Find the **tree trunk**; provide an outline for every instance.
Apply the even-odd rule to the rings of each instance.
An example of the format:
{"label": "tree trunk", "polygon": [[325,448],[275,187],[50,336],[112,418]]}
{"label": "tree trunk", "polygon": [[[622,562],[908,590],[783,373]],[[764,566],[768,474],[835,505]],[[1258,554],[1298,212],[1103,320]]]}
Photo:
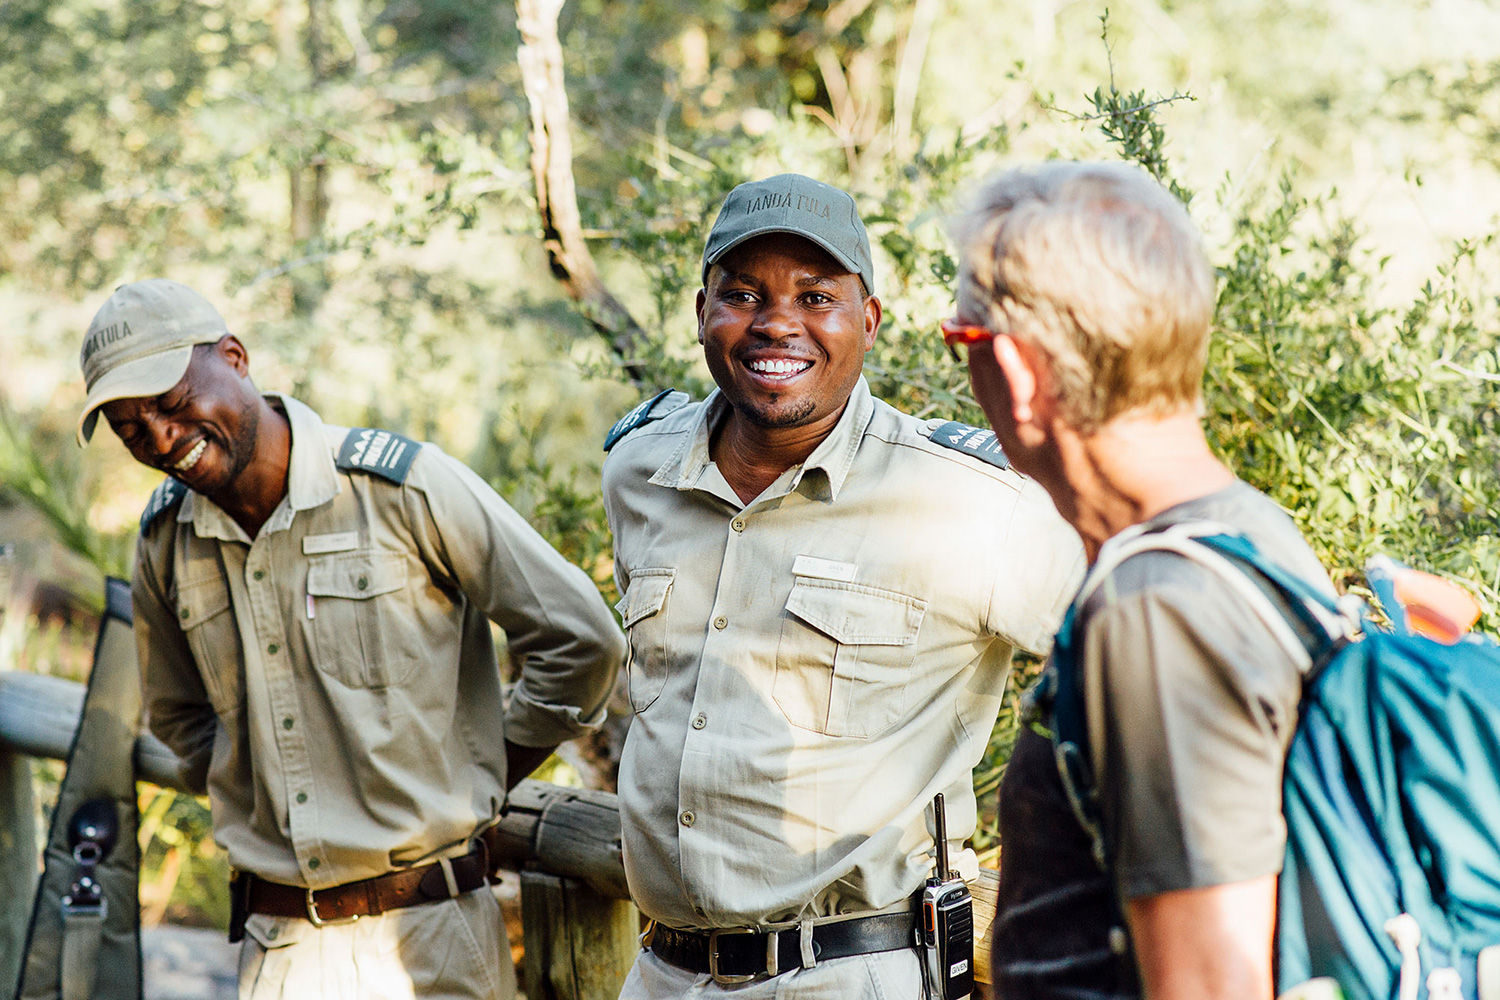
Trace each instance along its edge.
{"label": "tree trunk", "polygon": [[522,36],[518,62],[531,111],[531,163],[544,244],[553,274],[580,306],[585,319],[607,340],[630,380],[640,386],[646,377],[639,358],[648,338],[642,328],[602,282],[583,236],[572,166],[570,113],[564,84],[562,52],[557,33],[557,21],[563,0],[517,0],[518,26]]}
{"label": "tree trunk", "polygon": [[[289,165],[290,234],[295,244],[301,246],[322,237],[329,208],[326,161],[319,154],[305,164]],[[325,44],[323,35],[326,18],[326,0],[306,0],[306,25],[304,50],[301,54],[310,70],[312,86],[315,91],[326,78]],[[294,315],[309,316],[318,308],[326,292],[328,283],[325,264],[319,262],[301,264],[290,273]],[[290,14],[291,5],[296,0],[283,0],[278,41],[282,63],[289,68],[299,61],[298,45]]]}

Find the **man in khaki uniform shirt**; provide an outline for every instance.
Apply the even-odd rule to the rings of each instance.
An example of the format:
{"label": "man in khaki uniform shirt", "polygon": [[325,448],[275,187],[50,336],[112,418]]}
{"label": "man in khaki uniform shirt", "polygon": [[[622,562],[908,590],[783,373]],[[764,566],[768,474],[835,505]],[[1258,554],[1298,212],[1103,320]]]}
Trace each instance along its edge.
{"label": "man in khaki uniform shirt", "polygon": [[1040,489],[1008,468],[990,433],[943,420],[919,421],[872,398],[860,369],[881,322],[867,237],[849,195],[804,177],[785,175],[734,189],[709,236],[698,303],[699,339],[719,389],[699,404],[666,392],[632,411],[610,434],[603,484],[629,641],[629,699],[635,712],[621,765],[619,785],[627,876],[637,904],[655,922],[621,996],[657,998],[734,991],[736,998],[871,997],[914,999],[922,992],[911,899],[933,869],[932,798],[944,792],[954,855],[969,878],[977,873],[972,852],[961,850],[976,823],[971,778],[995,722],[1013,647],[1044,650],[1082,571],[1081,548]]}
{"label": "man in khaki uniform shirt", "polygon": [[[241,958],[240,997],[511,997],[515,988],[503,923],[485,880],[490,868],[485,835],[511,788],[560,743],[600,723],[623,648],[619,634],[589,578],[562,558],[474,473],[435,447],[381,431],[333,427],[292,397],[260,394],[249,379],[247,352],[207,301],[178,283],[154,279],[117,288],[91,324],[80,359],[90,389],[78,436],[85,443],[101,411],[136,459],[169,474],[143,515],[133,584],[135,619],[150,727],[181,757],[187,782],[210,795],[215,834],[238,873],[233,889],[247,939]],[[522,674],[505,706],[489,622],[502,626]]]}

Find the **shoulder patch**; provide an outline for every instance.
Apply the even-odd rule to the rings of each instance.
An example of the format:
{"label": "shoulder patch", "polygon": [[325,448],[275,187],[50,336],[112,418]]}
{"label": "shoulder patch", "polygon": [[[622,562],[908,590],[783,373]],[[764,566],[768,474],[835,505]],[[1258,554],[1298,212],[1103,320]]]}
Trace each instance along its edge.
{"label": "shoulder patch", "polygon": [[637,405],[616,423],[607,434],[603,448],[606,453],[621,439],[635,429],[665,417],[687,403],[690,397],[686,393],[673,389],[667,389]]}
{"label": "shoulder patch", "polygon": [[948,421],[933,429],[929,436],[934,443],[972,456],[1000,469],[1009,468],[1010,464],[992,430],[978,428],[955,421]]}
{"label": "shoulder patch", "polygon": [[377,475],[399,485],[403,483],[421,446],[416,441],[389,431],[367,428],[350,428],[336,459],[336,465],[339,470],[347,472],[362,472]]}
{"label": "shoulder patch", "polygon": [[139,529],[142,535],[154,520],[163,513],[176,507],[186,496],[188,489],[183,483],[169,476],[153,491],[140,518]]}

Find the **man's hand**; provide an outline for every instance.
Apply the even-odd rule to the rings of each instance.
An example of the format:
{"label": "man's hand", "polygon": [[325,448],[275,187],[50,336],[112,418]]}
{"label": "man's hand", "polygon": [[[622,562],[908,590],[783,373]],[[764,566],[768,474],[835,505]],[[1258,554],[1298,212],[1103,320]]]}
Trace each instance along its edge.
{"label": "man's hand", "polygon": [[554,751],[556,747],[527,747],[516,744],[507,739],[505,743],[506,761],[507,766],[506,779],[507,791],[513,789],[520,781],[528,776],[540,766]]}
{"label": "man's hand", "polygon": [[1182,890],[1128,900],[1126,910],[1146,997],[1155,1000],[1268,1000],[1274,995],[1271,970],[1276,877],[1269,875],[1247,881],[1200,889]]}

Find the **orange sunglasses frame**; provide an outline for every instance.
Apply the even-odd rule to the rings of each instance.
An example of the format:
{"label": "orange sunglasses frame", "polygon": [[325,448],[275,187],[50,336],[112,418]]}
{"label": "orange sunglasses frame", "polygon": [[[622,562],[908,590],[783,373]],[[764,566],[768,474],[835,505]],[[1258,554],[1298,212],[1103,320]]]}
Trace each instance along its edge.
{"label": "orange sunglasses frame", "polygon": [[944,342],[955,361],[963,361],[955,347],[959,343],[972,344],[992,341],[996,333],[982,326],[962,323],[955,318],[942,320],[940,327]]}

